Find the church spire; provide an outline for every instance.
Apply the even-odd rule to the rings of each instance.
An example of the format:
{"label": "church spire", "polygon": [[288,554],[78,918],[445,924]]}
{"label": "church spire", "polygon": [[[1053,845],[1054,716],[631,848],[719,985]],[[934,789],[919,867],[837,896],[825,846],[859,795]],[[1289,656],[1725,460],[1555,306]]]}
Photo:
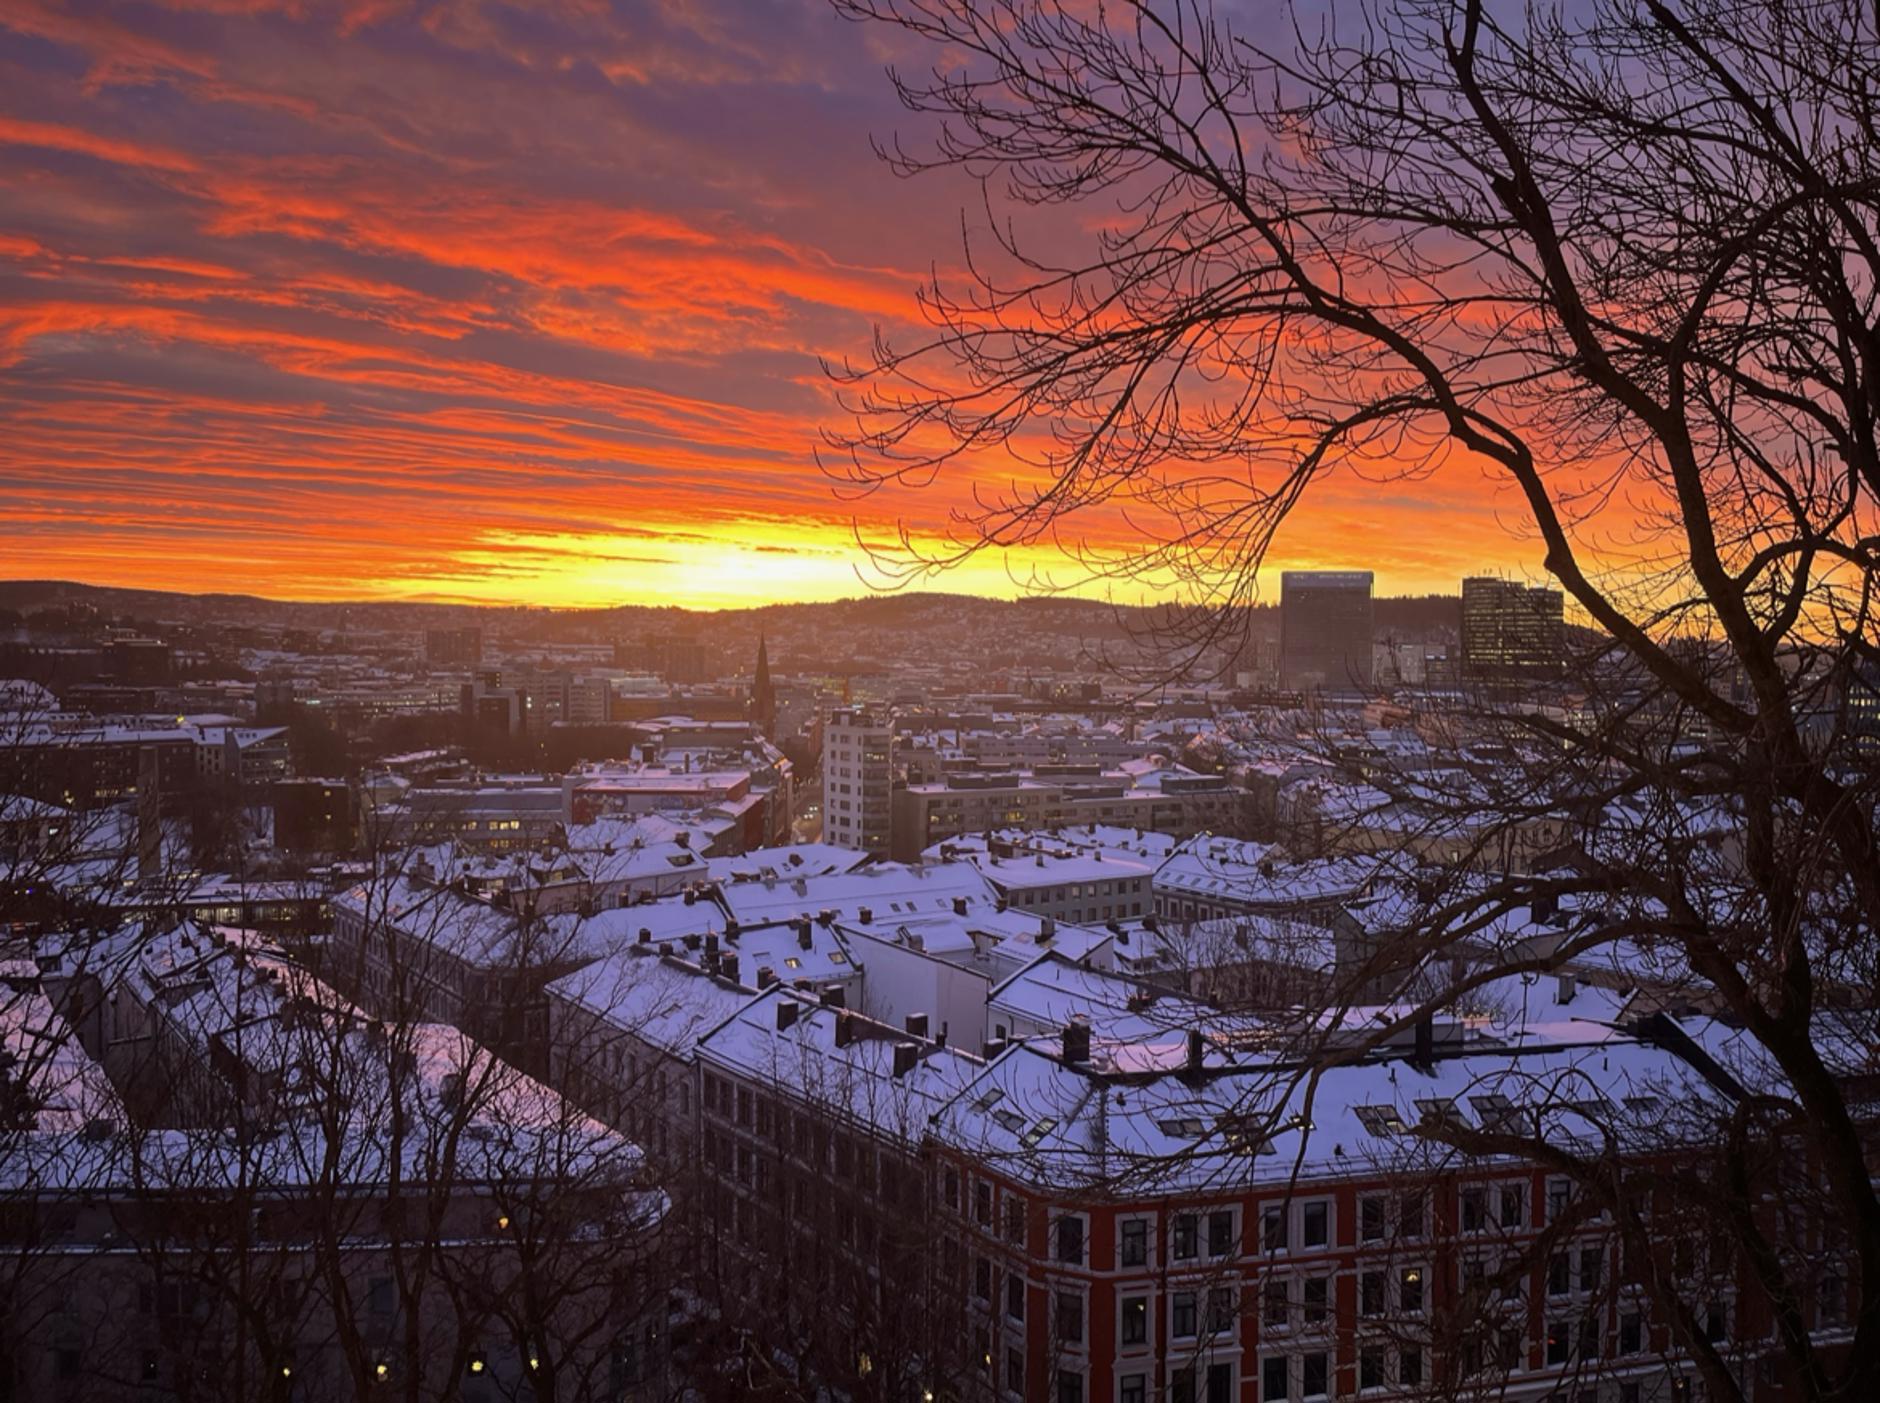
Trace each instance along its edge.
{"label": "church spire", "polygon": [[751,715],[764,735],[769,736],[774,730],[776,715],[776,698],[774,685],[770,673],[766,637],[761,633],[751,696]]}

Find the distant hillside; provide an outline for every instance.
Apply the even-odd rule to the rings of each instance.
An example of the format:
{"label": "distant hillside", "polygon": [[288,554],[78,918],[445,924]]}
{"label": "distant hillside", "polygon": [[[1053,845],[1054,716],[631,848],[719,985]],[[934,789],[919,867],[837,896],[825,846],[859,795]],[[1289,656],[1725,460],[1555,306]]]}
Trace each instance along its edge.
{"label": "distant hillside", "polygon": [[[769,639],[774,667],[853,673],[876,671],[914,654],[963,658],[1013,670],[1139,659],[1177,631],[1166,628],[1167,607],[1115,606],[1100,600],[1055,596],[1005,600],[933,591],[871,594],[824,603],[778,603],[710,613],[628,603],[601,610],[388,601],[330,602],[281,601],[247,594],[202,594],[95,586],[71,581],[0,580],[0,612],[17,617],[49,610],[79,610],[154,627],[174,624],[212,637],[218,629],[274,628],[346,634],[415,632],[428,627],[479,624],[493,640],[513,648],[632,641],[674,632],[695,632],[719,667],[735,672],[749,663],[760,635]],[[1460,600],[1452,595],[1377,599],[1376,618],[1380,633],[1406,638],[1451,636],[1459,626]],[[1260,604],[1248,610],[1247,632],[1270,640],[1278,635],[1278,607]]]}

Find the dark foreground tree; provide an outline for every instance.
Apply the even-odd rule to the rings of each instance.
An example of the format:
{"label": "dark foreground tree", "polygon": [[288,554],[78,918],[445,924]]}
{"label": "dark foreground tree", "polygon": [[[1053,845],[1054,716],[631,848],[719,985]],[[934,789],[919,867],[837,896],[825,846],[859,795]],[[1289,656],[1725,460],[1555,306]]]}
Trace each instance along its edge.
{"label": "dark foreground tree", "polygon": [[[1238,623],[1274,533],[1322,478],[1415,482],[1436,471],[1487,473],[1575,609],[1605,641],[1579,667],[1575,722],[1484,717],[1513,757],[1493,782],[1415,796],[1473,857],[1500,848],[1493,827],[1573,819],[1572,861],[1497,868],[1426,890],[1347,998],[1437,1008],[1492,978],[1607,954],[1652,968],[1745,1032],[1758,1054],[1728,1120],[1702,1128],[1713,1155],[1669,1154],[1647,1198],[1623,1201],[1616,1169],[1626,1127],[1579,1151],[1512,1123],[1458,1148],[1535,1155],[1604,1199],[1628,1234],[1668,1195],[1703,1218],[1765,1298],[1788,1374],[1806,1397],[1880,1394],[1880,1218],[1862,1117],[1827,1010],[1871,1006],[1880,948],[1880,855],[1875,841],[1876,565],[1880,550],[1880,10],[1859,0],[1608,0],[1527,6],[1468,0],[1384,0],[1236,21],[1203,2],[1091,5],[1033,0],[835,0],[840,11],[923,40],[932,68],[893,75],[905,104],[940,121],[932,146],[891,152],[901,170],[961,166],[985,183],[989,233],[968,238],[968,272],[925,291],[931,335],[845,372],[855,426],[834,438],[833,472],[861,490],[995,463],[1013,485],[958,517],[952,546],[923,556],[907,537],[883,564],[916,576],[990,547],[1065,541],[1091,576],[1160,586],[1181,599],[1178,665],[1200,661]],[[1678,1272],[1657,1269],[1643,1284],[1718,1398],[1745,1395]],[[1551,949],[1495,942],[1497,918],[1538,904],[1573,906],[1581,922]],[[1821,1348],[1822,1297],[1850,1282],[1855,1304],[1832,1352]]]}

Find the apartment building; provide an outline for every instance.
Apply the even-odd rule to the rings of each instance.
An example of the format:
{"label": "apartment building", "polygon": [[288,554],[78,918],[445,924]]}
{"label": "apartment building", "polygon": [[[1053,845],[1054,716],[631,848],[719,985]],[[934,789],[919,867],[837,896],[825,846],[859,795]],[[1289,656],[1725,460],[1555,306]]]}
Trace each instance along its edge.
{"label": "apartment building", "polygon": [[895,735],[887,714],[862,707],[840,707],[823,716],[823,838],[831,844],[885,856],[898,849],[893,836],[894,768]]}

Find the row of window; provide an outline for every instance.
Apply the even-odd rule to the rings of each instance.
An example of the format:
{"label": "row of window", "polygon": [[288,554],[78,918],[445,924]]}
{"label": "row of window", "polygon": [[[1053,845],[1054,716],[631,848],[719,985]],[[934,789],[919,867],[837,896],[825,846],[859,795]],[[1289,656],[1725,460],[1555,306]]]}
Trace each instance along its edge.
{"label": "row of window", "polygon": [[[1260,1210],[1258,1251],[1265,1253],[1328,1248],[1334,1244],[1334,1204],[1327,1198],[1268,1205]],[[1362,1244],[1422,1239],[1428,1232],[1426,1197],[1420,1191],[1397,1195],[1363,1195],[1357,1201],[1357,1241]],[[1240,1252],[1236,1209],[1174,1214],[1169,1221],[1169,1259],[1176,1261],[1233,1256]],[[1466,1186],[1460,1193],[1460,1226],[1464,1232],[1481,1232],[1492,1226],[1511,1229],[1527,1227],[1526,1185]],[[1118,1225],[1117,1262],[1121,1268],[1149,1265],[1153,1219],[1124,1217]],[[1557,1261],[1550,1268],[1550,1281],[1567,1280],[1573,1283],[1553,1293],[1597,1290],[1602,1248],[1587,1246],[1567,1264]],[[1057,1260],[1074,1264],[1084,1261],[1082,1216],[1068,1215],[1059,1219]],[[1547,1210],[1549,1222],[1558,1222],[1571,1210],[1571,1186],[1564,1179],[1549,1184]],[[975,1219],[983,1226],[993,1226],[993,1186],[985,1180],[975,1183]],[[1024,1203],[1008,1198],[1005,1233],[1013,1242],[1023,1242]],[[948,1208],[959,1209],[960,1172],[950,1167],[943,1173],[942,1198]]]}

